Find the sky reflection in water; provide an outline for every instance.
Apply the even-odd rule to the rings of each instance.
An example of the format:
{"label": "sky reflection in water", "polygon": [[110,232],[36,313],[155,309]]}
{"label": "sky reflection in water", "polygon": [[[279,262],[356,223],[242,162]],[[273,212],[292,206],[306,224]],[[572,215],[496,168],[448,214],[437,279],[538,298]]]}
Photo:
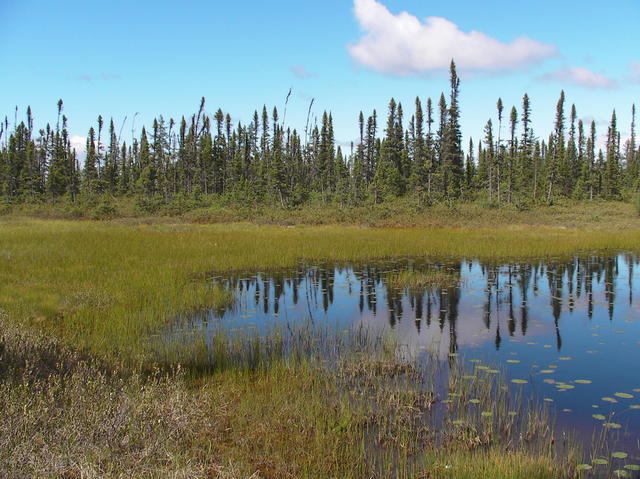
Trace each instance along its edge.
{"label": "sky reflection in water", "polygon": [[[425,348],[436,352],[443,359],[454,357],[467,361],[475,359],[500,365],[510,379],[526,379],[525,391],[547,402],[558,413],[558,423],[576,429],[586,437],[606,423],[620,424],[619,432],[623,443],[635,444],[640,437],[640,377],[637,364],[640,357],[640,302],[634,295],[640,284],[639,260],[633,255],[622,254],[609,257],[577,257],[569,261],[541,261],[495,264],[470,261],[435,263],[410,259],[349,265],[300,266],[286,271],[216,278],[235,291],[237,304],[222,314],[211,312],[204,319],[210,331],[221,326],[233,331],[251,330],[266,333],[275,325],[308,321],[343,329],[365,326],[378,334],[392,328],[400,341],[416,353]],[[389,273],[406,269],[420,270],[434,267],[447,269],[458,278],[459,287],[418,291],[394,290],[386,287],[385,279]],[[596,419],[594,415],[604,415],[606,420]]]}

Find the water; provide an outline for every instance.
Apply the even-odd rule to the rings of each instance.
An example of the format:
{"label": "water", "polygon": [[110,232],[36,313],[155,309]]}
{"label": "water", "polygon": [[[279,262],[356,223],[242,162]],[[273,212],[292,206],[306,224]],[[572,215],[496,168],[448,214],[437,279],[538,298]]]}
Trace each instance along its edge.
{"label": "water", "polygon": [[[211,332],[222,327],[232,332],[249,331],[265,334],[277,325],[291,325],[308,321],[338,329],[365,328],[377,334],[392,330],[400,342],[416,353],[425,350],[433,351],[444,360],[466,361],[472,368],[475,360],[498,365],[513,388],[524,388],[525,393],[546,402],[556,412],[559,426],[573,429],[586,439],[606,427],[627,450],[637,450],[640,437],[640,298],[634,295],[640,285],[640,270],[636,256],[622,254],[609,257],[577,257],[570,260],[550,260],[499,264],[465,260],[435,263],[412,259],[352,264],[301,265],[291,270],[246,274],[214,278],[235,292],[235,305],[224,312],[210,312],[196,319]],[[404,269],[422,270],[440,268],[455,276],[458,286],[417,291],[398,290],[387,287],[386,277]],[[526,384],[512,384],[511,379],[526,380]]]}

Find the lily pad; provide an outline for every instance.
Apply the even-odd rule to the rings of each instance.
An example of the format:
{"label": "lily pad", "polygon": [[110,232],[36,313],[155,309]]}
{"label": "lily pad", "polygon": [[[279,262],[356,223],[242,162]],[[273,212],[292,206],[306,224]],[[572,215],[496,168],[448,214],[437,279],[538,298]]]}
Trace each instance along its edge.
{"label": "lily pad", "polygon": [[611,429],[618,429],[622,427],[620,424],[612,422],[608,422],[603,424],[603,427]]}
{"label": "lily pad", "polygon": [[527,384],[528,382],[527,380],[521,379],[512,379],[511,382],[515,384]]}
{"label": "lily pad", "polygon": [[573,381],[578,384],[592,384],[592,381],[590,380],[583,379],[580,379]]}
{"label": "lily pad", "polygon": [[607,459],[599,458],[592,460],[593,465],[594,464],[599,465],[608,465],[608,463],[609,463]]}
{"label": "lily pad", "polygon": [[564,383],[556,383],[557,388],[560,390],[568,390],[576,388],[574,387],[576,386]]}
{"label": "lily pad", "polygon": [[602,400],[606,402],[615,403],[619,402],[615,399],[610,397],[603,397]]}
{"label": "lily pad", "polygon": [[592,417],[597,420],[603,421],[607,418],[603,415],[599,414],[596,414],[592,415]]}
{"label": "lily pad", "polygon": [[618,451],[612,453],[612,457],[619,459],[624,459],[628,457],[628,455],[626,452]]}
{"label": "lily pad", "polygon": [[625,399],[631,399],[635,397],[632,395],[631,394],[618,392],[619,393],[615,393],[614,396]]}
{"label": "lily pad", "polygon": [[591,470],[592,468],[592,466],[588,464],[581,464],[576,466],[576,469],[580,471],[583,470]]}

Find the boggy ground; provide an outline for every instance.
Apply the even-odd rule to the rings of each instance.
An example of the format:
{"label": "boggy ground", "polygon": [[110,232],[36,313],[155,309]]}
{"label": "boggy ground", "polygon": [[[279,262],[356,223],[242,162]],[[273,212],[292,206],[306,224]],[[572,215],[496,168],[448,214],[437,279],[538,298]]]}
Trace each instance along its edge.
{"label": "boggy ground", "polygon": [[[351,351],[345,354],[341,368],[324,368],[319,360],[281,358],[250,368],[232,366],[204,375],[170,365],[150,340],[179,313],[224,306],[230,300],[228,294],[203,280],[211,272],[289,266],[300,260],[353,260],[409,255],[521,258],[559,256],[598,250],[639,250],[639,229],[538,227],[373,229],[356,226],[281,227],[250,224],[199,225],[182,222],[124,220],[106,222],[46,220],[4,216],[0,223],[0,306],[2,313],[0,348],[0,421],[5,432],[0,436],[0,469],[6,477],[325,477],[572,477],[577,460],[571,448],[558,458],[547,417],[535,415],[516,427],[531,432],[532,441],[514,444],[504,433],[504,416],[487,428],[453,415],[448,419],[458,421],[446,440],[432,441],[421,420],[430,400],[413,388],[410,374],[390,385],[380,370],[407,367],[390,352],[370,363]],[[492,399],[486,390],[500,385],[479,385],[485,392],[455,392],[453,403],[472,394]]]}

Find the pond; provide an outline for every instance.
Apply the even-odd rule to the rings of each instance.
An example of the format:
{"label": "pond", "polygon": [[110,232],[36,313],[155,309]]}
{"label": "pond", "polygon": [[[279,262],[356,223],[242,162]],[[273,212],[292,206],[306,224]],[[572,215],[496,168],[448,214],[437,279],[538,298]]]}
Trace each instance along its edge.
{"label": "pond", "polygon": [[[634,294],[640,284],[640,269],[635,255],[619,254],[611,256],[584,256],[564,259],[500,263],[467,260],[438,262],[407,258],[356,264],[332,264],[300,265],[290,270],[244,274],[213,278],[235,293],[235,304],[225,311],[212,311],[197,317],[196,322],[210,332],[223,328],[231,332],[250,331],[265,334],[278,325],[293,325],[307,321],[338,329],[366,329],[377,335],[392,331],[397,340],[415,354],[428,350],[445,361],[465,361],[471,368],[480,363],[497,365],[510,385],[547,404],[556,414],[558,426],[575,430],[585,439],[605,429],[616,436],[618,445],[637,450],[640,433],[640,300]],[[443,272],[453,278],[453,284],[415,288],[389,287],[389,278],[401,271],[435,271]]]}

